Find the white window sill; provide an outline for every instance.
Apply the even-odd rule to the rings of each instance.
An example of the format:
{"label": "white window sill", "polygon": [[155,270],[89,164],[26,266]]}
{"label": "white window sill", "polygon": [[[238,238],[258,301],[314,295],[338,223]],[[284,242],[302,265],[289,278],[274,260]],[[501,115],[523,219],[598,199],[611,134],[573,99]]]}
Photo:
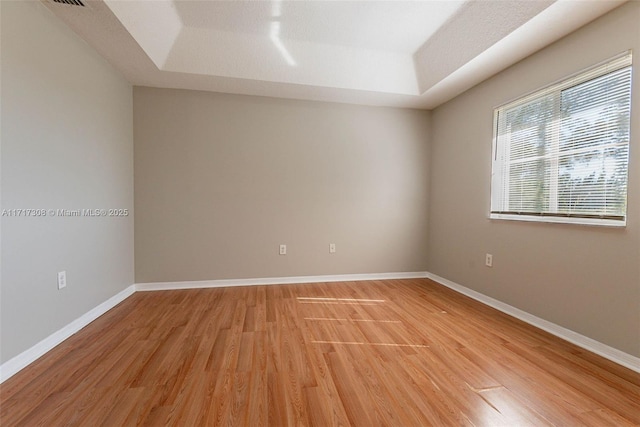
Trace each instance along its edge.
{"label": "white window sill", "polygon": [[589,218],[567,217],[540,216],[526,215],[525,214],[519,215],[507,214],[491,213],[489,219],[535,222],[549,223],[572,224],[592,226],[617,227],[626,227],[626,220],[617,220],[607,219]]}

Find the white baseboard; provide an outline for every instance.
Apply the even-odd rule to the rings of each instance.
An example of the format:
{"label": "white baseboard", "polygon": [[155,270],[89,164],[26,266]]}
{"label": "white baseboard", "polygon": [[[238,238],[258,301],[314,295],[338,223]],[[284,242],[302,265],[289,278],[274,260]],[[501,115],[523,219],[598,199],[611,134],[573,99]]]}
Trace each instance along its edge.
{"label": "white baseboard", "polygon": [[420,278],[428,278],[456,291],[550,333],[619,364],[640,373],[640,358],[631,355],[543,319],[537,317],[500,301],[428,272],[400,272],[394,273],[359,274],[284,277],[244,279],[232,279],[201,281],[144,283],[132,285],[107,300],[22,353],[0,365],[0,384],[39,358],[78,331],[137,291],[147,291],[204,288],[265,285],[330,282],[380,280]]}
{"label": "white baseboard", "polygon": [[0,365],[0,384],[20,371],[87,325],[137,291],[147,291],[200,288],[239,286],[308,283],[347,281],[356,281],[415,278],[427,278],[427,272],[401,272],[397,273],[359,274],[289,277],[242,279],[212,280],[208,281],[144,283],[132,285],[107,300],[15,357]]}
{"label": "white baseboard", "polygon": [[570,330],[536,316],[478,292],[444,278],[431,273],[427,273],[428,278],[458,292],[485,304],[563,339],[623,366],[640,373],[640,358],[631,355]]}
{"label": "white baseboard", "polygon": [[146,283],[139,283],[135,285],[136,291],[146,291],[188,289],[242,286],[312,283],[329,282],[357,281],[400,279],[421,278],[428,278],[428,272],[397,272],[395,273],[357,274],[335,275],[305,276],[263,278],[209,280],[203,281],[164,282]]}
{"label": "white baseboard", "polygon": [[0,384],[30,364],[55,347],[106,312],[127,298],[135,292],[135,286],[132,285],[110,298],[44,339],[37,344],[4,363],[0,367]]}

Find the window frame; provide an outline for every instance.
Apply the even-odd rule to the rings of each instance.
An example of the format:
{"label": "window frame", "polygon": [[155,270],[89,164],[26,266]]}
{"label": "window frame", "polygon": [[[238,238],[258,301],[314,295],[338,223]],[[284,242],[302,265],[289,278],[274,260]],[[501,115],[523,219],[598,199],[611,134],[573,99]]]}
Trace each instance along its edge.
{"label": "window frame", "polygon": [[[583,225],[613,227],[626,227],[628,215],[628,203],[623,216],[611,215],[595,215],[581,214],[577,215],[558,213],[534,212],[518,212],[498,211],[494,210],[494,204],[503,192],[503,187],[506,181],[502,170],[504,162],[498,160],[498,150],[510,149],[510,144],[498,139],[508,137],[499,135],[499,123],[500,113],[512,108],[529,103],[555,92],[561,93],[567,89],[610,74],[627,67],[631,68],[630,86],[631,98],[633,98],[633,64],[632,51],[629,50],[591,67],[585,69],[495,107],[493,114],[493,131],[492,146],[490,202],[489,220],[502,220]],[[550,185],[556,187],[556,191],[550,194],[550,204],[557,206],[558,193],[557,188],[559,175],[557,171],[558,167],[559,155],[551,157],[551,167],[555,170],[555,174],[550,180]],[[631,157],[631,123],[629,123],[629,139],[627,143],[626,176],[626,189],[625,198],[628,202],[629,168]],[[600,70],[607,66],[623,59],[627,59],[629,64],[606,71]],[[559,152],[558,147],[560,126],[552,126],[557,135],[551,138],[555,143],[556,151]],[[559,103],[559,99],[554,101],[554,119]],[[634,116],[629,110],[629,120]],[[496,177],[499,173],[503,175],[502,179]]]}

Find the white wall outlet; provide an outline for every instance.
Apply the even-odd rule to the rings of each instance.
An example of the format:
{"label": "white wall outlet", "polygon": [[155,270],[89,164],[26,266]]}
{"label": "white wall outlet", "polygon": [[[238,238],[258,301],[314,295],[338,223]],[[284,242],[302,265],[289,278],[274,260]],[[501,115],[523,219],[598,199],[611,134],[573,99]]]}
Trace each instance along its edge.
{"label": "white wall outlet", "polygon": [[485,265],[488,267],[492,267],[493,260],[492,259],[492,254],[487,253],[485,256]]}
{"label": "white wall outlet", "polygon": [[281,244],[279,247],[279,254],[282,255],[286,255],[287,251],[287,248],[285,244]]}
{"label": "white wall outlet", "polygon": [[329,252],[331,253],[335,253],[336,251],[336,247],[335,243],[331,243],[329,246]]}
{"label": "white wall outlet", "polygon": [[57,279],[58,289],[62,289],[66,287],[66,271],[62,271],[57,273]]}

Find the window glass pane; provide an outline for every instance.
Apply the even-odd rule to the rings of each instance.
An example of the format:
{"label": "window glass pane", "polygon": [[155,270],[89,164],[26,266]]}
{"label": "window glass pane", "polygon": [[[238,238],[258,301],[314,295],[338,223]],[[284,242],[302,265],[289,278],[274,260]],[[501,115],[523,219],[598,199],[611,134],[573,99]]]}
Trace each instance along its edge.
{"label": "window glass pane", "polygon": [[579,213],[588,214],[624,215],[626,210],[626,190],[630,108],[630,91],[628,90],[631,76],[630,68],[626,68],[561,91],[561,102],[562,122],[560,136],[559,185],[558,192],[558,209],[560,213],[573,214]]}
{"label": "window glass pane", "polygon": [[551,120],[553,113],[553,100],[550,95],[541,99],[538,99],[524,105],[519,106],[506,111],[504,117],[504,123],[505,131],[510,134],[510,139],[509,162],[536,156],[542,156],[546,154],[547,146],[547,128],[546,123]]}
{"label": "window glass pane", "polygon": [[509,178],[512,184],[509,187],[509,205],[507,210],[513,212],[529,212],[531,213],[549,211],[549,181],[550,171],[549,162],[542,159],[537,160],[519,163],[511,165]]}
{"label": "window glass pane", "polygon": [[630,86],[631,71],[629,67],[562,91],[561,96],[562,127],[560,149],[565,150],[597,146],[604,144],[621,142],[628,143],[629,135],[630,103],[631,99]]}
{"label": "window glass pane", "polygon": [[558,211],[565,214],[616,215],[624,215],[626,208],[626,167],[615,159],[619,157],[626,157],[628,151],[626,147],[619,147],[606,150],[596,149],[577,155],[559,157]]}

